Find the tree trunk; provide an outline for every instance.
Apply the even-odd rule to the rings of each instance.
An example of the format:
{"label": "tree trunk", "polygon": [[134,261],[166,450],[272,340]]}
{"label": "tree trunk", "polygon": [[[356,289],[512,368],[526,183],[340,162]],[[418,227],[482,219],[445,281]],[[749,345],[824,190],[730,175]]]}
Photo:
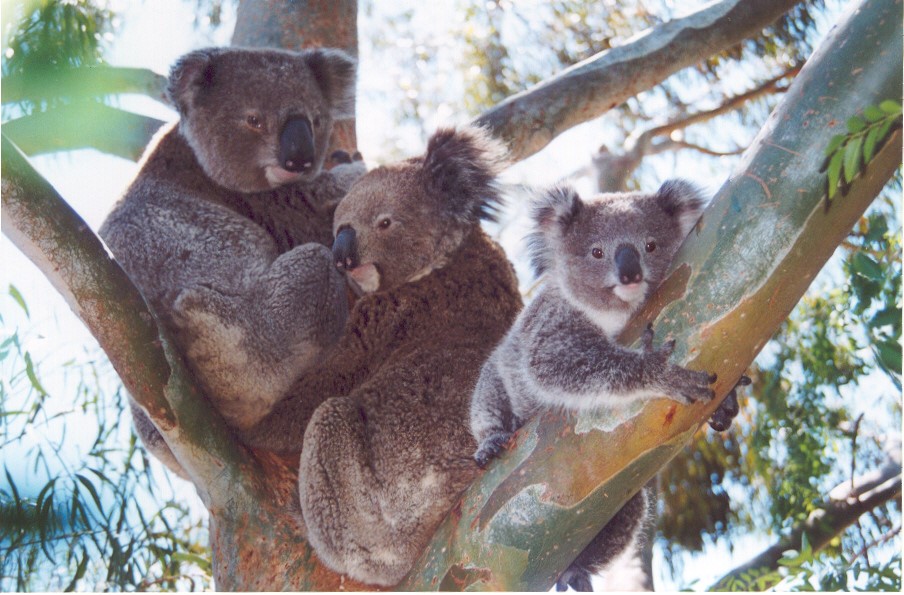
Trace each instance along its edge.
{"label": "tree trunk", "polygon": [[718,373],[717,399],[706,405],[680,406],[669,400],[656,400],[636,409],[605,411],[577,418],[550,412],[535,418],[516,435],[515,444],[468,491],[437,532],[434,540],[401,587],[414,590],[438,589],[545,590],[621,506],[689,441],[792,309],[822,266],[900,164],[901,130],[894,132],[877,156],[853,182],[847,194],[827,202],[825,176],[818,172],[830,137],[844,130],[845,121],[866,106],[901,96],[902,22],[899,0],[870,0],[852,9],[806,65],[749,150],[735,174],[718,193],[678,255],[669,276],[642,312],[632,322],[621,338],[634,341],[648,322],[656,321],[657,339],[676,338],[675,361],[687,366]]}

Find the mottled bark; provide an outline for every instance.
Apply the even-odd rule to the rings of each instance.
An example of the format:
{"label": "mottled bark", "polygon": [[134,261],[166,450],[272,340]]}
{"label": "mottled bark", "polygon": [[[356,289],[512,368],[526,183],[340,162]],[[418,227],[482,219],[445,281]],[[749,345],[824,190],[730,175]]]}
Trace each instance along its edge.
{"label": "mottled bark", "polygon": [[435,539],[401,587],[408,589],[462,589],[549,590],[556,578],[622,504],[684,447],[796,304],[822,266],[900,164],[901,134],[898,129],[845,195],[827,202],[825,176],[818,172],[830,137],[843,130],[846,120],[866,106],[901,96],[901,0],[871,0],[853,8],[809,61],[744,158],[735,174],[720,190],[679,254],[664,284],[621,337],[628,342],[635,340],[647,323],[653,321],[660,341],[670,336],[678,341],[674,360],[690,367],[718,373],[717,399],[710,403],[684,407],[663,398],[640,407],[605,411],[579,418],[549,412],[530,422],[516,436],[514,446],[472,486],[435,535]]}

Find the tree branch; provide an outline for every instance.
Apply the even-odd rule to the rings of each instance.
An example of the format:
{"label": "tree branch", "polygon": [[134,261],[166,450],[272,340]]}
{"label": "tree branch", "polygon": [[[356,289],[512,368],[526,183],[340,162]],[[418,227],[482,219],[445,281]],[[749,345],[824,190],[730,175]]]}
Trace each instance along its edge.
{"label": "tree branch", "polygon": [[678,255],[668,277],[621,337],[626,343],[637,339],[648,322],[656,320],[657,337],[677,339],[674,361],[691,368],[719,373],[713,402],[684,407],[666,399],[650,401],[638,410],[607,410],[576,418],[548,411],[517,432],[514,446],[466,492],[401,587],[407,589],[466,589],[537,590],[550,588],[560,573],[622,505],[690,440],[793,308],[817,273],[900,164],[901,130],[895,131],[875,158],[853,182],[847,195],[827,203],[825,176],[818,171],[823,158],[821,149],[852,115],[864,107],[901,94],[901,20],[895,0],[869,0],[852,8],[806,65],[732,177],[718,193]]}
{"label": "tree branch", "polygon": [[3,77],[0,98],[3,104],[27,101],[36,103],[56,98],[79,99],[115,94],[132,93],[142,94],[168,104],[164,91],[167,83],[167,78],[148,69],[104,66],[91,66],[87,67],[58,70],[39,75],[27,75],[19,74]]}
{"label": "tree branch", "polygon": [[621,46],[600,53],[527,90],[508,99],[476,118],[475,123],[490,128],[497,137],[507,141],[513,160],[521,160],[537,152],[565,130],[599,116],[643,90],[651,88],[679,70],[692,65],[756,33],[773,22],[799,1],[795,0],[724,0],[688,16],[658,25]]}
{"label": "tree branch", "polygon": [[95,148],[104,152],[132,160],[137,160],[156,131],[165,123],[161,120],[121,110],[93,101],[85,101],[75,104],[56,107],[45,111],[22,117],[3,123],[3,134],[28,155],[85,148]]}
{"label": "tree branch", "polygon": [[[902,491],[902,469],[899,461],[898,466],[887,468],[880,483],[868,491],[864,491],[860,485],[861,481],[842,498],[831,498],[821,507],[811,513],[807,520],[794,527],[791,532],[748,562],[726,574],[709,589],[713,591],[730,590],[734,582],[742,581],[745,574],[758,574],[778,569],[778,563],[786,550],[801,550],[804,533],[813,550],[817,551],[828,545],[830,541],[854,523],[864,514],[896,498],[900,498]],[[846,481],[832,490],[832,492],[850,487],[850,482]]]}

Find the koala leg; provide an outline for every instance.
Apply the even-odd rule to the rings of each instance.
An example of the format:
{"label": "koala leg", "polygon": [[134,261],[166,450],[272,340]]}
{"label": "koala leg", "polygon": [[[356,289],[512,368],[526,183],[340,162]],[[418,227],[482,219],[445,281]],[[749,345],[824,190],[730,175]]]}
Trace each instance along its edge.
{"label": "koala leg", "polygon": [[478,444],[478,448],[473,458],[482,469],[492,460],[499,455],[517,428],[511,408],[511,402],[495,364],[495,360],[492,356],[485,364],[479,378],[471,401],[470,416],[471,431]]}
{"label": "koala leg", "polygon": [[162,436],[143,410],[130,398],[129,403],[135,429],[146,450],[153,455],[178,476],[184,479],[190,478],[172,452]]}
{"label": "koala leg", "polygon": [[592,591],[591,576],[605,570],[613,560],[630,548],[636,547],[637,538],[649,516],[647,488],[643,488],[623,506],[562,574],[556,584],[557,591],[565,591],[570,587],[576,591]]}
{"label": "koala leg", "polygon": [[230,295],[209,286],[196,286],[182,292],[175,301],[173,318],[179,330],[186,353],[209,395],[230,424],[242,428],[249,427],[264,417],[285,394],[299,374],[317,362],[325,349],[335,343],[342,331],[347,315],[344,281],[333,264],[330,250],[320,244],[305,244],[279,256],[263,273],[250,274],[245,284],[246,291]]}
{"label": "koala leg", "polygon": [[394,551],[394,546],[403,547],[404,538],[393,531],[394,519],[388,518],[381,502],[382,486],[375,474],[368,442],[367,413],[352,398],[336,397],[326,401],[316,410],[305,432],[299,471],[299,492],[302,511],[308,531],[308,538],[321,560],[334,570],[366,583],[387,586],[395,585],[408,571],[409,557]]}

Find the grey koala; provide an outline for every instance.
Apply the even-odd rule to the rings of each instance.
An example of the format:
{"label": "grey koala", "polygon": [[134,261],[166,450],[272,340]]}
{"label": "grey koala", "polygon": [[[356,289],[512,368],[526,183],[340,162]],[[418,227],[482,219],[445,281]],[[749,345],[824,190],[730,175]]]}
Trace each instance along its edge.
{"label": "grey koala", "polygon": [[[265,49],[213,48],[187,53],[172,67],[167,93],[181,120],[158,135],[146,153],[137,176],[103,224],[99,233],[171,335],[207,394],[230,426],[247,428],[267,414],[301,372],[315,364],[340,334],[349,312],[343,279],[334,266],[330,251],[332,214],[338,201],[364,169],[362,161],[344,164],[321,174],[334,120],[352,115],[356,63],[341,51],[322,49],[299,52]],[[176,472],[185,474],[146,415],[133,403],[136,426],[147,447]]]}
{"label": "grey koala", "polygon": [[[391,586],[404,577],[454,503],[480,471],[471,456],[476,445],[468,429],[468,406],[481,366],[514,321],[522,305],[513,268],[502,250],[480,229],[480,220],[490,218],[500,197],[494,182],[504,149],[479,129],[440,129],[431,138],[425,155],[372,170],[357,181],[335,211],[333,256],[362,297],[355,303],[343,336],[322,365],[302,376],[289,397],[254,428],[241,434],[249,445],[285,452],[300,452],[299,499],[310,542],[321,560],[332,569],[369,584]],[[327,398],[314,411],[317,397]]]}
{"label": "grey koala", "polygon": [[[515,430],[542,408],[562,408],[578,411],[665,395],[681,403],[710,400],[714,395],[709,385],[716,378],[705,372],[689,370],[668,362],[675,341],[654,349],[652,327],[644,333],[642,350],[633,350],[615,343],[615,338],[664,277],[676,251],[698,219],[705,204],[698,189],[684,180],[667,181],[655,194],[629,193],[604,194],[584,202],[570,186],[556,187],[539,196],[532,207],[536,228],[529,241],[535,270],[548,275],[548,283],[522,313],[482,369],[471,403],[471,430],[479,445],[474,458],[483,467],[504,447]],[[601,570],[634,540],[647,516],[647,495],[643,489],[618,512],[558,580],[558,589],[590,590],[590,575]]]}

